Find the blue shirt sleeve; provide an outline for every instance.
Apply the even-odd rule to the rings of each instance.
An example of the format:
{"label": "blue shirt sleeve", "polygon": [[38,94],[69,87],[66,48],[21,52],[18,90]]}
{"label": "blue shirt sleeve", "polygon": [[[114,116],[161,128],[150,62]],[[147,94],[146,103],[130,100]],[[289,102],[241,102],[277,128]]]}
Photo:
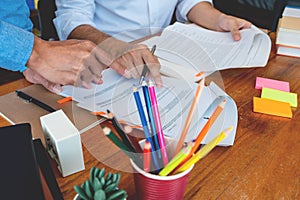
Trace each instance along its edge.
{"label": "blue shirt sleeve", "polygon": [[14,71],[19,71],[23,72],[26,68],[25,66],[31,54],[33,48],[34,38],[33,33],[27,31],[7,23],[3,21],[0,21],[0,67]]}

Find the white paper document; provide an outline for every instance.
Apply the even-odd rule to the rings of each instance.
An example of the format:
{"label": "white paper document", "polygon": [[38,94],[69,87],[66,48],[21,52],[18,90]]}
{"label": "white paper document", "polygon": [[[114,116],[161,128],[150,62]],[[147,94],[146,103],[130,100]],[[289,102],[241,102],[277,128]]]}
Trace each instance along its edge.
{"label": "white paper document", "polygon": [[[141,125],[134,98],[132,89],[134,84],[138,84],[138,79],[126,79],[111,69],[106,69],[103,74],[103,78],[104,84],[99,85],[93,84],[93,89],[78,88],[71,86],[63,86],[62,96],[72,96],[74,101],[77,101],[79,106],[90,111],[101,111],[106,112],[108,108],[119,120],[123,120],[133,125]],[[164,86],[160,89],[156,88],[157,98],[163,127],[164,135],[179,139],[179,138],[192,101],[196,90],[197,84],[192,82],[172,78],[162,77]],[[215,99],[219,99],[226,98],[227,102],[223,111],[210,130],[203,142],[206,143],[223,130],[231,126],[235,127],[231,134],[219,144],[226,146],[233,144],[237,125],[237,109],[233,100],[221,89],[216,84],[212,83],[205,87],[194,115],[192,124],[185,141],[190,141],[195,139],[207,120],[207,116],[202,114],[211,113],[218,104],[211,105]],[[143,94],[141,88],[139,92],[146,112]],[[211,106],[208,111],[209,106]]]}
{"label": "white paper document", "polygon": [[[271,41],[269,36],[254,26],[249,29],[241,30],[241,41],[234,41],[230,32],[222,32],[212,31],[193,24],[188,24],[176,23],[164,29],[161,35],[149,39],[143,42],[141,42],[150,47],[155,44],[157,46],[155,55],[164,60],[162,64],[162,73],[172,76],[181,75],[185,73],[190,74],[195,74],[202,72],[211,73],[215,71],[231,68],[252,67],[261,67],[266,65],[268,60],[271,49]],[[174,75],[170,67],[177,68],[178,73]],[[167,62],[177,64],[178,66],[166,63]]]}

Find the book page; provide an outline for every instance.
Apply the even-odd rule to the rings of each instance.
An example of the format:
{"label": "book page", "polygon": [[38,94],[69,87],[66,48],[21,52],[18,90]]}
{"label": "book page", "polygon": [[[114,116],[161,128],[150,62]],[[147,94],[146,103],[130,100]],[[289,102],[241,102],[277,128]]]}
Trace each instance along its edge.
{"label": "book page", "polygon": [[271,42],[269,37],[264,33],[255,27],[254,26],[250,29],[241,30],[241,41],[233,41],[232,36],[230,32],[219,32],[208,30],[194,24],[189,24],[175,23],[175,24],[166,28],[161,35],[150,39],[144,42],[143,43],[149,46],[156,44],[157,46],[156,55],[161,58],[186,67],[195,69],[198,73],[200,71],[207,72],[230,68],[245,67],[262,66],[266,65],[271,48]]}

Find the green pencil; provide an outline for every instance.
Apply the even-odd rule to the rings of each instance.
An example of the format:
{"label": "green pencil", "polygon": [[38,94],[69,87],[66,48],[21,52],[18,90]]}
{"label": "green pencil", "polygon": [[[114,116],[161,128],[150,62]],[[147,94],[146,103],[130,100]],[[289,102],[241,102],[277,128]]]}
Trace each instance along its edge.
{"label": "green pencil", "polygon": [[121,141],[111,129],[107,127],[103,127],[103,131],[106,136],[118,147],[126,153],[126,152],[130,152],[129,148],[122,142],[124,141]]}
{"label": "green pencil", "polygon": [[118,147],[130,158],[139,166],[143,166],[141,164],[141,159],[136,154],[131,152],[128,147],[124,144],[122,140],[119,139],[116,135],[111,129],[107,127],[103,127],[103,131],[106,136]]}

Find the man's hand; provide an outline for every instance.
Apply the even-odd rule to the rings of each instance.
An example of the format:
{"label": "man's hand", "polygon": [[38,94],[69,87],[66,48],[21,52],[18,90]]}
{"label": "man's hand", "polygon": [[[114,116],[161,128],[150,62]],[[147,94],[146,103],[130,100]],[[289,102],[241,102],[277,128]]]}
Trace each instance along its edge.
{"label": "man's hand", "polygon": [[127,78],[139,78],[141,75],[144,65],[145,64],[146,64],[149,70],[149,75],[155,82],[158,86],[162,86],[162,82],[160,72],[160,64],[156,56],[152,55],[147,46],[140,44],[136,44],[138,45],[128,45],[126,49],[120,56],[116,58],[110,66],[112,68]]}
{"label": "man's hand", "polygon": [[47,42],[35,37],[34,46],[32,53],[29,60],[26,65],[27,67],[32,69],[47,80],[55,84],[67,85],[69,84],[77,86],[83,86],[90,89],[90,82],[92,81],[96,83],[102,83],[101,73],[105,66],[95,56],[92,52],[96,47],[96,45],[89,41],[77,40],[57,41]]}
{"label": "man's hand", "polygon": [[26,80],[32,83],[36,84],[40,84],[42,85],[51,92],[56,93],[62,92],[61,91],[62,89],[60,84],[56,84],[49,81],[43,77],[35,71],[29,68],[23,72],[24,77],[25,75]]}
{"label": "man's hand", "polygon": [[70,34],[68,38],[73,39],[77,38],[80,39],[89,40],[98,45],[95,51],[95,57],[99,60],[105,65],[110,67],[120,74],[127,78],[139,78],[140,75],[145,62],[149,69],[149,76],[153,78],[157,85],[162,85],[162,82],[159,70],[160,70],[160,65],[157,58],[150,53],[149,49],[145,45],[128,43],[117,39],[108,35],[89,25],[80,25],[73,30]]}

